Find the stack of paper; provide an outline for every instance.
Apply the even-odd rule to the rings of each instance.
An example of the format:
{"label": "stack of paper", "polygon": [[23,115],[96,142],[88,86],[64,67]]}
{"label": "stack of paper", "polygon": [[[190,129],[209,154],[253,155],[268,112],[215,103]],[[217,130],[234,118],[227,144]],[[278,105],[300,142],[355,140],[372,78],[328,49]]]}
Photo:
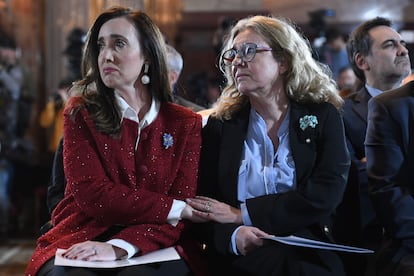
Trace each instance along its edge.
{"label": "stack of paper", "polygon": [[129,259],[125,259],[113,261],[87,261],[75,260],[67,259],[62,257],[62,253],[67,250],[61,249],[57,249],[55,256],[55,265],[60,266],[86,267],[93,268],[110,268],[123,267],[137,265],[159,262],[175,260],[181,259],[174,247],[168,247],[170,248],[161,249],[141,256],[135,257]]}
{"label": "stack of paper", "polygon": [[290,245],[306,247],[331,250],[337,251],[341,251],[357,253],[374,253],[374,251],[368,249],[362,248],[343,245],[324,242],[299,237],[292,235],[283,237],[281,236],[272,236],[265,238],[279,242]]}

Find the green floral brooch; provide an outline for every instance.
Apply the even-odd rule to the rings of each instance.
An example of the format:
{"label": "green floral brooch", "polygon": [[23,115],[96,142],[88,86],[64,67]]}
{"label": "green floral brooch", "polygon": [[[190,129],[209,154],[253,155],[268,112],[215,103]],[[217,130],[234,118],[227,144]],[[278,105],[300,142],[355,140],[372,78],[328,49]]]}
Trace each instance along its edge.
{"label": "green floral brooch", "polygon": [[307,129],[308,127],[315,128],[317,126],[318,122],[317,117],[313,115],[306,115],[303,117],[301,117],[299,121],[300,127],[303,131]]}

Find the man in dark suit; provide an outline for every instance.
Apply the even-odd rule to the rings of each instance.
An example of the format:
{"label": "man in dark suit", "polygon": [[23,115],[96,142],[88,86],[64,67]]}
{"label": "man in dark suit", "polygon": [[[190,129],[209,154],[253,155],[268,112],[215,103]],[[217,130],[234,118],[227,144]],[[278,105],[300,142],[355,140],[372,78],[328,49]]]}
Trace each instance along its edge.
{"label": "man in dark suit", "polygon": [[384,226],[388,240],[384,241],[382,248],[379,252],[376,267],[378,275],[390,275],[399,276],[414,275],[414,186],[413,182],[414,170],[414,130],[413,126],[414,116],[414,80],[403,86],[375,97],[369,101],[368,124],[366,141],[367,171],[372,201],[380,221]]}
{"label": "man in dark suit", "polygon": [[[351,95],[345,100],[343,117],[348,146],[352,160],[351,174],[353,171],[356,177],[350,177],[348,184],[359,190],[360,218],[359,223],[356,227],[361,236],[355,238],[365,246],[374,246],[382,236],[382,230],[376,222],[375,213],[368,196],[368,182],[366,172],[366,161],[364,143],[367,125],[368,102],[371,97],[381,94],[383,91],[399,87],[403,78],[410,73],[410,62],[407,49],[403,40],[396,30],[392,28],[392,22],[384,18],[378,17],[363,23],[352,32],[347,47],[351,65],[357,77],[361,80],[363,87],[357,92]],[[357,180],[351,184],[352,179]]]}

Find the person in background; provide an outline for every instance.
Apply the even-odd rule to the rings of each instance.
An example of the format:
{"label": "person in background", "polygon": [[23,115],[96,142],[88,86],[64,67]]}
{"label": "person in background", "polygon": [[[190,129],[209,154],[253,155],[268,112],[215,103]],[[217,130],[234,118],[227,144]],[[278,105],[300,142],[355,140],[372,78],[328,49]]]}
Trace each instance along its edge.
{"label": "person in background", "polygon": [[[358,168],[360,193],[364,197],[360,199],[362,208],[361,218],[362,230],[373,222],[375,215],[373,211],[368,197],[366,169],[366,160],[364,142],[366,134],[368,107],[368,100],[372,97],[382,93],[384,91],[401,86],[402,80],[410,73],[410,62],[405,41],[403,41],[400,35],[392,26],[392,22],[385,18],[378,17],[364,22],[353,31],[350,37],[348,47],[348,52],[353,70],[357,76],[363,83],[363,87],[358,91],[347,98],[344,105],[344,123],[349,149],[353,163]],[[371,233],[366,238],[374,238]]]}
{"label": "person in background", "polygon": [[167,56],[168,78],[169,76],[170,85],[173,92],[174,102],[180,105],[187,107],[196,112],[205,109],[205,108],[194,103],[184,98],[178,94],[176,87],[177,83],[183,67],[183,60],[181,54],[173,47],[167,44],[166,46]]}
{"label": "person in background", "polygon": [[[369,196],[368,180],[366,172],[366,158],[364,142],[366,135],[368,107],[369,99],[387,90],[401,86],[402,79],[410,73],[410,62],[405,42],[394,28],[390,20],[380,17],[376,17],[361,24],[351,33],[347,47],[351,65],[356,75],[362,84],[362,88],[345,99],[343,117],[348,147],[352,158],[351,173],[356,177],[351,177],[347,187],[353,187],[358,190],[358,196],[352,201],[360,205],[359,212],[352,215],[359,217],[355,225],[348,224],[345,234],[349,234],[355,228],[354,244],[373,249],[377,249],[383,236],[383,230],[379,224]],[[351,268],[356,268],[356,264],[350,264]],[[361,271],[356,271],[355,275],[360,275]],[[364,266],[361,262],[361,270]]]}
{"label": "person in background", "polygon": [[217,27],[213,35],[212,40],[212,44],[214,51],[216,55],[219,55],[222,49],[223,43],[226,39],[231,28],[234,24],[236,20],[234,18],[227,16],[225,16],[218,19]]}
{"label": "person in background", "polygon": [[53,126],[49,141],[49,146],[48,148],[49,152],[54,153],[58,146],[59,142],[63,135],[63,112],[67,101],[69,96],[68,93],[73,81],[70,79],[64,79],[59,83],[57,91],[51,96],[44,109],[41,113],[39,122],[41,127],[46,128]]}
{"label": "person in background", "polygon": [[22,67],[18,64],[17,47],[16,43],[13,38],[4,33],[0,33],[0,239],[6,239],[8,234],[10,225],[9,216],[11,200],[10,192],[14,177],[15,166],[14,161],[19,161],[27,159],[26,153],[31,149],[31,145],[24,137],[26,128],[28,123],[23,120],[24,118],[20,109],[21,94],[24,82],[24,73]]}
{"label": "person in background", "polygon": [[201,224],[200,235],[205,241],[210,263],[214,275],[345,275],[340,257],[333,251],[293,246],[265,240],[269,235],[292,235],[324,241],[333,241],[331,229],[335,211],[341,201],[346,183],[350,161],[345,139],[343,125],[339,111],[343,101],[338,95],[335,82],[312,57],[310,45],[296,29],[286,21],[274,17],[254,16],[239,20],[231,31],[220,58],[220,63],[228,81],[214,111],[203,129],[203,136],[198,197],[186,200],[195,209],[194,214],[208,221],[206,225]]}
{"label": "person in background", "polygon": [[413,215],[414,205],[414,186],[413,182],[414,172],[414,161],[413,157],[414,147],[414,132],[413,128],[414,114],[414,80],[400,87],[373,97],[368,104],[368,122],[365,146],[366,147],[367,169],[370,195],[378,218],[385,230],[385,238],[377,254],[375,262],[375,275],[382,276],[409,276],[414,275],[414,219]]}
{"label": "person in background", "polygon": [[11,151],[16,140],[19,135],[19,105],[24,79],[24,73],[22,67],[20,67],[18,63],[16,42],[9,36],[5,34],[0,34],[0,98],[1,96],[0,107],[0,140],[2,144],[2,149],[3,151],[7,149]]}
{"label": "person in background", "polygon": [[326,41],[321,48],[319,54],[319,61],[327,65],[330,69],[332,73],[332,77],[336,80],[338,80],[339,73],[340,69],[349,66],[349,61],[346,49],[346,40],[342,32],[335,28],[331,28],[326,31],[325,38],[326,36]]}
{"label": "person in background", "polygon": [[66,47],[63,52],[63,54],[66,60],[65,63],[67,68],[68,79],[78,80],[81,79],[81,66],[82,52],[84,47],[86,34],[84,30],[78,27],[74,27],[68,34],[66,38]]}
{"label": "person in background", "polygon": [[204,127],[207,122],[209,115],[214,112],[214,108],[216,107],[216,103],[221,94],[221,87],[219,84],[219,80],[214,78],[209,78],[207,81],[207,88],[205,91],[205,105],[208,107],[204,109],[196,112],[202,116],[203,124]]}
{"label": "person in background", "polygon": [[215,78],[209,78],[208,81],[207,85],[206,98],[208,104],[208,108],[210,108],[214,107],[217,101],[221,94],[221,88],[219,82],[219,80]]}
{"label": "person in background", "polygon": [[346,98],[346,97],[354,92],[355,92],[355,88],[357,80],[356,76],[354,72],[350,66],[346,67],[342,67],[339,71],[337,82],[339,93],[339,94],[342,98]]}
{"label": "person in background", "polygon": [[[64,119],[63,161],[66,184],[65,195],[52,212],[52,228],[38,239],[36,248],[26,269],[26,275],[101,275],[105,273],[112,275],[186,275],[194,271],[193,264],[196,257],[193,251],[188,251],[192,243],[185,231],[188,225],[182,218],[193,213],[183,199],[195,196],[201,143],[201,117],[187,109],[171,103],[172,95],[168,78],[164,40],[158,27],[145,13],[121,7],[113,7],[99,15],[89,30],[82,65],[83,79],[76,83],[70,92],[71,96],[65,108]],[[54,258],[57,248],[66,249],[61,257],[74,260],[110,261],[128,258],[175,245],[183,258],[175,261],[105,270],[72,267],[54,266]]]}

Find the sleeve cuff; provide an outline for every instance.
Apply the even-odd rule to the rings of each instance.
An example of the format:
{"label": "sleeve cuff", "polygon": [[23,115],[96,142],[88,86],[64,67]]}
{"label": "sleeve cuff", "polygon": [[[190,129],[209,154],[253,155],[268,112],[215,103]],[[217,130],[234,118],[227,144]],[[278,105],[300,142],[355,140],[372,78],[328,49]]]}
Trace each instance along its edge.
{"label": "sleeve cuff", "polygon": [[243,224],[247,226],[252,226],[252,224],[247,208],[246,203],[242,203],[240,206],[242,215]]}
{"label": "sleeve cuff", "polygon": [[178,223],[181,218],[181,214],[186,205],[187,204],[183,201],[174,199],[173,202],[171,209],[167,217],[167,222],[173,226],[175,227]]}
{"label": "sleeve cuff", "polygon": [[241,226],[240,226],[236,228],[233,233],[231,237],[230,251],[234,254],[236,255],[240,255],[238,250],[237,248],[236,241],[236,237],[237,233],[239,230]]}
{"label": "sleeve cuff", "polygon": [[110,244],[116,246],[125,250],[126,252],[127,250],[127,256],[124,258],[128,259],[132,257],[137,253],[139,252],[139,248],[129,243],[124,240],[120,239],[112,239],[106,242]]}

